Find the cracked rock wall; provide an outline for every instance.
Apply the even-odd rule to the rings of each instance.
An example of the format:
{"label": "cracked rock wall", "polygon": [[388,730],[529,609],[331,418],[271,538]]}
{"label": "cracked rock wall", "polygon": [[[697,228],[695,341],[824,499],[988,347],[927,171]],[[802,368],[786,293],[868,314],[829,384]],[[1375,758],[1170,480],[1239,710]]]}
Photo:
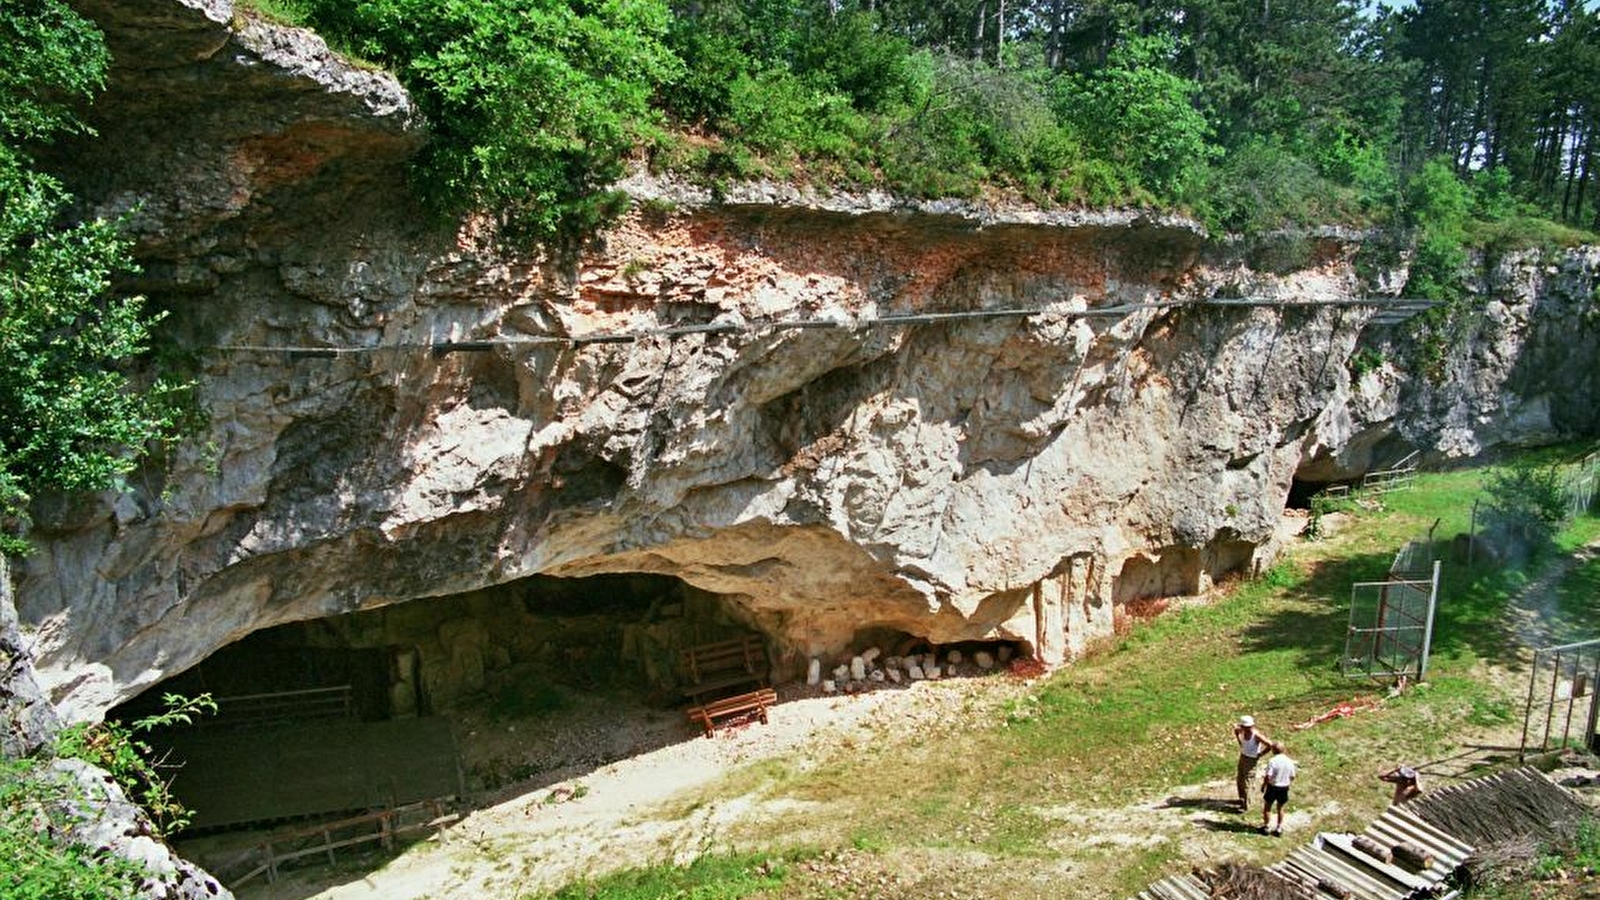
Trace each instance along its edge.
{"label": "cracked rock wall", "polygon": [[[1179,218],[938,203],[747,184],[714,201],[692,186],[639,175],[625,185],[642,203],[571,261],[497,244],[481,221],[432,226],[406,185],[406,161],[424,138],[405,93],[385,76],[343,65],[314,36],[236,18],[224,3],[117,4],[84,0],[117,54],[109,93],[93,112],[101,138],[66,148],[55,162],[91,212],[130,210],[144,272],[134,285],[170,312],[171,339],[193,355],[207,427],[121,496],[40,499],[20,586],[21,615],[39,649],[40,676],[68,718],[89,718],[250,632],[275,624],[466,592],[535,574],[664,573],[727,598],[791,660],[842,649],[861,629],[892,628],[935,641],[1013,639],[1055,664],[1110,632],[1115,603],[1201,590],[1214,578],[1264,561],[1294,475],[1308,459],[1349,469],[1352,438],[1394,430],[1403,380],[1353,385],[1348,365],[1369,311],[1309,303],[1363,295],[1349,235],[1309,235],[1294,265],[1252,266],[1250,255]],[[1202,307],[1216,294],[1284,299],[1288,307]],[[1035,315],[937,319],[934,314],[1019,309]]]}

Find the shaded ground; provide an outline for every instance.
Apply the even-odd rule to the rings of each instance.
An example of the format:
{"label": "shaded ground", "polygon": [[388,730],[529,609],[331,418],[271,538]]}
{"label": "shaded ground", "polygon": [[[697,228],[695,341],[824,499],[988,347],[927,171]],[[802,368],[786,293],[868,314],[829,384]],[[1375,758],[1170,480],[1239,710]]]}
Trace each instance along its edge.
{"label": "shaded ground", "polygon": [[456,749],[448,723],[438,719],[403,719],[385,722],[331,721],[312,726],[296,725],[223,730],[183,729],[174,732],[167,744],[175,758],[187,761],[173,777],[172,788],[194,812],[192,827],[207,828],[322,813],[397,806],[415,801],[460,794],[461,788]]}

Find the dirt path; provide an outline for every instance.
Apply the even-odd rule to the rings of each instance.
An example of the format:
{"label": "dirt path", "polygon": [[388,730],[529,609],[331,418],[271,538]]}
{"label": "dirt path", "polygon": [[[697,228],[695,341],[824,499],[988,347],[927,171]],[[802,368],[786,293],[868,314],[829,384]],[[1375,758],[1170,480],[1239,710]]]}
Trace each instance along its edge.
{"label": "dirt path", "polygon": [[1575,569],[1600,555],[1600,539],[1596,539],[1581,547],[1574,553],[1559,560],[1548,567],[1537,579],[1530,583],[1512,599],[1507,612],[1508,625],[1525,651],[1524,661],[1531,660],[1531,651],[1536,648],[1589,638],[1595,636],[1590,634],[1579,635],[1560,630],[1549,613],[1557,603],[1556,586]]}
{"label": "dirt path", "polygon": [[[772,710],[770,726],[752,725],[723,730],[713,739],[700,738],[684,722],[679,740],[537,789],[501,791],[437,839],[421,844],[374,872],[311,870],[293,874],[271,885],[253,883],[237,891],[240,900],[415,900],[464,896],[513,897],[557,887],[575,879],[630,866],[672,861],[685,864],[710,848],[726,849],[728,831],[739,822],[780,811],[743,798],[699,804],[691,797],[746,764],[784,756],[803,765],[807,756],[847,741],[867,738],[867,726],[878,716],[899,716],[944,687],[930,682],[907,689],[835,698],[807,697],[787,700]],[[617,730],[627,731],[628,722],[616,722]]]}
{"label": "dirt path", "polygon": [[[683,728],[680,740],[540,787],[503,790],[439,838],[419,845],[378,868],[313,869],[291,874],[274,884],[253,883],[236,892],[241,900],[436,900],[464,896],[512,899],[626,867],[668,862],[686,864],[705,852],[758,847],[776,842],[837,844],[837,834],[806,832],[808,821],[830,830],[850,817],[851,810],[787,799],[769,800],[752,795],[737,774],[745,765],[774,764],[801,772],[842,752],[933,733],[954,717],[998,707],[1028,689],[1025,683],[1003,676],[929,682],[849,697],[792,696],[773,709],[770,724],[731,729],[708,741]],[[1052,786],[1043,784],[1037,814],[1050,823],[1061,859],[1034,866],[960,847],[960,819],[930,820],[928,828],[950,834],[950,849],[899,849],[886,853],[844,851],[805,863],[793,888],[808,897],[840,891],[857,896],[914,896],[1011,898],[1097,896],[1096,886],[1123,864],[1129,848],[1161,848],[1188,859],[1243,858],[1280,851],[1344,811],[1325,805],[1293,809],[1281,843],[1254,834],[1257,809],[1244,816],[1218,800],[1232,794],[1230,781],[1179,786],[1150,796],[1128,796],[1120,806],[1051,804]]]}

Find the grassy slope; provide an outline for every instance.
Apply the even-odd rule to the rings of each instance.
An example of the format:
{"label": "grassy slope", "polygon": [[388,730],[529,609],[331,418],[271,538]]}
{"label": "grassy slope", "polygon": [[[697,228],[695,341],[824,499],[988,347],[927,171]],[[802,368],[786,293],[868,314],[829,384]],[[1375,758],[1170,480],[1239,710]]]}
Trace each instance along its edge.
{"label": "grassy slope", "polygon": [[[1303,546],[1261,580],[1234,586],[1220,602],[1170,612],[1041,683],[992,689],[940,686],[956,693],[956,714],[906,729],[887,722],[872,741],[802,761],[768,762],[735,774],[705,803],[739,794],[802,808],[753,827],[744,840],[801,861],[818,848],[840,848],[896,886],[948,883],[962,896],[1127,896],[1156,876],[1188,868],[1196,852],[1245,859],[1275,859],[1288,848],[1241,833],[1221,819],[1197,846],[1194,817],[1153,825],[1146,841],[1104,841],[1107,832],[1137,828],[1153,803],[1170,794],[1224,798],[1231,795],[1230,723],[1240,712],[1253,712],[1270,734],[1288,741],[1303,770],[1295,805],[1311,812],[1316,829],[1358,828],[1381,810],[1386,796],[1372,775],[1395,762],[1430,763],[1439,771],[1495,754],[1482,748],[1514,746],[1520,727],[1518,656],[1502,612],[1530,575],[1447,564],[1429,681],[1371,711],[1297,731],[1292,726],[1357,695],[1382,697],[1382,689],[1338,674],[1348,614],[1349,583],[1381,577],[1398,547],[1439,520],[1440,542],[1465,529],[1482,474],[1476,469],[1423,476],[1414,491],[1387,496],[1382,510],[1358,510],[1334,537]],[[1574,634],[1594,635],[1600,560],[1572,564],[1572,551],[1600,535],[1600,520],[1587,517],[1564,531],[1560,551],[1542,561],[1559,604],[1555,617]],[[803,863],[773,896],[841,896],[840,881],[819,878]],[[654,874],[631,872],[628,892],[596,896],[664,896],[684,887],[638,893],[638,877],[677,877],[665,867]],[[714,897],[727,885],[715,877],[702,885]],[[755,881],[730,896],[763,892]]]}

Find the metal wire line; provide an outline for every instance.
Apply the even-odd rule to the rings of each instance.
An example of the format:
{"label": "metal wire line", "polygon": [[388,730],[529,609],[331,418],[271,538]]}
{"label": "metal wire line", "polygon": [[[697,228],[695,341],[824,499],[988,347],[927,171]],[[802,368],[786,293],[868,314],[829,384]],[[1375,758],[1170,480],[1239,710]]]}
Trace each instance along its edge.
{"label": "metal wire line", "polygon": [[1206,300],[1172,300],[1121,304],[1077,310],[1046,308],[1018,308],[946,312],[890,314],[861,319],[826,319],[709,323],[576,335],[530,335],[470,340],[445,340],[426,343],[403,342],[361,346],[295,345],[220,345],[206,350],[235,353],[278,353],[311,358],[371,353],[383,350],[426,350],[438,355],[453,352],[487,351],[502,347],[559,345],[573,347],[595,344],[635,342],[646,338],[814,329],[862,329],[973,320],[1015,318],[1049,315],[1067,319],[1112,318],[1147,310],[1186,307],[1296,308],[1379,307],[1386,322],[1397,321],[1393,315],[1409,316],[1436,305],[1437,301],[1415,298],[1382,298],[1294,301],[1268,298],[1214,298]]}

